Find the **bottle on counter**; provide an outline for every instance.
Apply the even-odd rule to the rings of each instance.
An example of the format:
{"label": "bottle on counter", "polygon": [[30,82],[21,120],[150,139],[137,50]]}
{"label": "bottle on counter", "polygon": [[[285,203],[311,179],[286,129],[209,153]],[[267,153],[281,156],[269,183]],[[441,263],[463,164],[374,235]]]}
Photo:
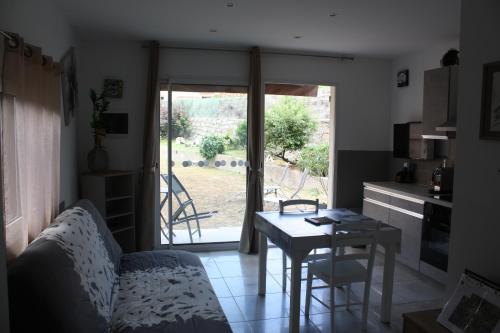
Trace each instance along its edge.
{"label": "bottle on counter", "polygon": [[453,168],[447,167],[447,160],[443,159],[441,166],[435,169],[432,175],[431,185],[430,192],[441,193],[451,193],[453,186]]}

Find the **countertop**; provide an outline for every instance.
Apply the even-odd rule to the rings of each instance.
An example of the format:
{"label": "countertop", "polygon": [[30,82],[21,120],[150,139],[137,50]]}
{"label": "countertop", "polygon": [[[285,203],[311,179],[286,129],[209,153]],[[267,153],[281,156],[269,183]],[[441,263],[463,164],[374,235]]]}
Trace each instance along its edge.
{"label": "countertop", "polygon": [[385,182],[364,182],[363,185],[391,192],[398,194],[412,197],[428,202],[451,208],[453,204],[447,201],[434,198],[429,192],[427,187],[419,184],[399,183],[392,181]]}

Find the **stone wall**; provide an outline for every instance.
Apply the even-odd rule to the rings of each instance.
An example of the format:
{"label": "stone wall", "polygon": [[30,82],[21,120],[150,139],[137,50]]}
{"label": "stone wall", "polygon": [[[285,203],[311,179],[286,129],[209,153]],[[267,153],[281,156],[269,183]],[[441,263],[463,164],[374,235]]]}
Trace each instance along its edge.
{"label": "stone wall", "polygon": [[191,139],[196,140],[200,139],[206,136],[213,135],[224,136],[228,134],[233,137],[237,128],[241,123],[246,121],[246,119],[236,118],[231,118],[219,117],[215,118],[209,117],[193,117],[191,120],[192,130]]}

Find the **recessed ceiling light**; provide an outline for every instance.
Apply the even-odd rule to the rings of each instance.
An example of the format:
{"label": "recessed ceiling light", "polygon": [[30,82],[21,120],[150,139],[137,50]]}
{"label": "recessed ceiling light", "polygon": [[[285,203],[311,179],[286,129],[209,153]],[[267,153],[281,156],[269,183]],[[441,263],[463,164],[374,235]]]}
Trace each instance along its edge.
{"label": "recessed ceiling light", "polygon": [[236,5],[232,2],[227,2],[225,5],[225,7],[230,8],[232,8]]}
{"label": "recessed ceiling light", "polygon": [[304,36],[298,35],[296,35],[292,38],[296,39],[300,39]]}
{"label": "recessed ceiling light", "polygon": [[214,33],[218,32],[217,31],[217,30],[218,29],[213,28],[209,29],[209,32]]}
{"label": "recessed ceiling light", "polygon": [[328,15],[331,17],[334,17],[338,15],[336,14],[338,13],[332,12]]}

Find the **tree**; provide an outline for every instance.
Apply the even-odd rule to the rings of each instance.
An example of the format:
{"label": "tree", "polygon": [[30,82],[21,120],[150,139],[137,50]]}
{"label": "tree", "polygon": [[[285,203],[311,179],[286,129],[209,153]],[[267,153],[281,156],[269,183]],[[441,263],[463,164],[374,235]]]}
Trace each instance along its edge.
{"label": "tree", "polygon": [[310,170],[311,175],[319,177],[319,181],[325,194],[327,195],[327,190],[328,186],[323,178],[328,176],[329,166],[329,148],[328,144],[321,144],[307,147],[301,150],[300,155],[298,162],[298,166],[303,170],[306,168]]}
{"label": "tree", "polygon": [[[181,110],[179,111],[174,111],[172,116],[173,120],[172,128],[173,130],[173,137],[174,139],[178,137],[188,138],[191,134],[192,130],[192,126],[191,121],[187,113]],[[168,121],[160,125],[160,138],[168,138]]]}
{"label": "tree", "polygon": [[295,98],[285,96],[266,113],[265,122],[265,129],[266,149],[270,154],[295,165],[295,161],[290,160],[286,157],[286,153],[302,149],[309,141],[311,136],[318,127],[318,121],[311,116],[309,111],[303,102]]}
{"label": "tree", "polygon": [[242,121],[238,126],[236,130],[236,144],[241,147],[243,147],[243,148],[247,146],[247,121]]}

